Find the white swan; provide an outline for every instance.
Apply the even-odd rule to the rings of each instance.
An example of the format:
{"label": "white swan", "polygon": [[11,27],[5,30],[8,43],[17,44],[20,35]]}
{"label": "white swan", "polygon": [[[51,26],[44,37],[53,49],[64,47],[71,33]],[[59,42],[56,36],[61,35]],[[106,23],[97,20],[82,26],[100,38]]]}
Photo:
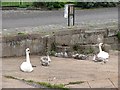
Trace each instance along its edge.
{"label": "white swan", "polygon": [[32,66],[30,62],[30,58],[29,55],[30,51],[28,47],[26,50],[26,62],[23,62],[20,67],[20,69],[24,72],[32,72],[33,70]]}
{"label": "white swan", "polygon": [[50,64],[51,60],[48,54],[47,56],[45,56],[41,57],[41,64],[44,66],[48,66]]}
{"label": "white swan", "polygon": [[101,57],[97,57],[97,55],[94,55],[93,59],[95,62],[99,62],[104,61],[104,63],[107,63],[105,62],[109,60]]}
{"label": "white swan", "polygon": [[100,60],[105,62],[108,61],[109,55],[107,52],[103,51],[102,50],[101,45],[102,47],[103,43],[100,43],[99,46],[99,50],[100,50],[98,54],[96,55],[94,55],[93,60],[95,60],[96,62],[96,60],[100,61]]}

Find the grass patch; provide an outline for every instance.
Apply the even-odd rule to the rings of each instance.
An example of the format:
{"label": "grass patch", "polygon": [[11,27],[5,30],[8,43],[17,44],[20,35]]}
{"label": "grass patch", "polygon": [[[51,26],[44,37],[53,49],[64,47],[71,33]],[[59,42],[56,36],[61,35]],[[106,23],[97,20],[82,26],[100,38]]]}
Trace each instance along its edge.
{"label": "grass patch", "polygon": [[19,35],[25,35],[25,33],[21,32],[16,33]]}
{"label": "grass patch", "polygon": [[9,79],[18,79],[18,78],[11,76],[3,76]]}
{"label": "grass patch", "polygon": [[44,86],[44,87],[56,89],[65,90],[69,90],[69,88],[65,88],[65,85],[63,84],[52,84],[45,82],[38,82],[31,80],[20,79],[12,76],[3,76],[10,79],[14,79],[23,81],[29,83],[34,83],[38,85]]}
{"label": "grass patch", "polygon": [[32,80],[24,80],[24,81],[32,83],[35,81]]}
{"label": "grass patch", "polygon": [[68,83],[69,85],[72,84],[80,84],[85,82],[83,81],[78,81],[74,82],[70,82]]}
{"label": "grass patch", "polygon": [[70,90],[68,89],[67,87],[66,89],[64,84],[52,84],[44,82],[37,82],[38,84],[49,88],[61,89],[64,90]]}
{"label": "grass patch", "polygon": [[70,82],[67,84],[53,84],[45,82],[38,82],[31,80],[20,79],[12,76],[5,76],[6,78],[19,80],[29,83],[34,83],[38,85],[43,86],[48,88],[55,89],[65,90],[69,90],[70,89],[65,87],[66,85],[70,85],[73,84],[71,85],[75,84],[79,84],[84,83],[84,81],[80,81]]}

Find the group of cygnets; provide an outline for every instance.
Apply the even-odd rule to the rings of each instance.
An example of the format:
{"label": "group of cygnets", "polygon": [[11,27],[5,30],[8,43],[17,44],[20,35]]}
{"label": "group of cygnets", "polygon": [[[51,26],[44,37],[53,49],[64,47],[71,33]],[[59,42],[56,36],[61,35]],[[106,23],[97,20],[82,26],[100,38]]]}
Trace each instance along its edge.
{"label": "group of cygnets", "polygon": [[[108,61],[109,55],[107,52],[103,51],[101,47],[103,44],[104,43],[100,43],[99,46],[99,53],[93,56],[93,61],[97,62],[98,61],[103,61],[105,63]],[[28,47],[26,50],[26,61],[21,64],[20,69],[24,72],[32,72],[33,71],[33,67],[30,62],[30,57],[29,56],[30,50]],[[49,66],[51,61],[51,60],[48,54],[47,56],[45,56],[41,57],[40,62],[41,60],[41,65],[45,66]],[[88,56],[87,55],[81,54],[75,53],[77,54],[73,54],[72,57],[72,58],[77,59],[86,60]],[[54,53],[56,54],[53,56],[59,57],[63,57],[67,58],[68,56],[67,52],[63,52],[65,53],[62,52],[60,53]]]}
{"label": "group of cygnets", "polygon": [[[102,47],[103,43],[100,43],[99,46],[99,53],[94,55],[93,58],[93,60],[97,62],[98,61],[103,61],[105,63],[108,61],[109,55],[107,52],[103,51],[101,47]],[[68,57],[81,60],[86,60],[89,56],[90,55],[78,54],[80,53],[70,54],[70,55],[65,51],[66,52],[55,53],[55,56],[58,57],[63,57],[67,58]]]}

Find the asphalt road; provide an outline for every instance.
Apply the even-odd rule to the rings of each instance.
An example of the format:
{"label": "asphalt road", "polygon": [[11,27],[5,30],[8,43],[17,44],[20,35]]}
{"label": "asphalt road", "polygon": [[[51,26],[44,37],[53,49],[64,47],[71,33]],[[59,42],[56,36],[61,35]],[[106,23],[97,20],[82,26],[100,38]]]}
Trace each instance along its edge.
{"label": "asphalt road", "polygon": [[[2,27],[7,29],[8,28],[16,28],[20,27],[35,26],[46,25],[57,24],[62,25],[66,25],[67,21],[63,16],[63,10],[57,11],[27,11],[23,10],[25,11],[3,11],[2,14]],[[100,23],[108,22],[114,20],[118,20],[118,8],[100,8],[102,9],[98,9],[82,10],[76,10],[75,13],[75,23],[78,24],[86,23],[90,23],[95,22],[93,23],[102,22]]]}

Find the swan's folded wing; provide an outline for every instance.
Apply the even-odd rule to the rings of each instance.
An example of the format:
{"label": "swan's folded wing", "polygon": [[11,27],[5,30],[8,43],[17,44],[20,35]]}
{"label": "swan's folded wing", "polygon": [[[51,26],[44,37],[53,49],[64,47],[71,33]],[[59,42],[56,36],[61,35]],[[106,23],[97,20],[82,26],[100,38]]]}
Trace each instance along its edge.
{"label": "swan's folded wing", "polygon": [[21,70],[25,72],[29,72],[33,71],[32,65],[31,64],[27,62],[23,62],[20,67]]}
{"label": "swan's folded wing", "polygon": [[47,62],[48,60],[48,58],[46,57],[41,57],[41,62]]}

